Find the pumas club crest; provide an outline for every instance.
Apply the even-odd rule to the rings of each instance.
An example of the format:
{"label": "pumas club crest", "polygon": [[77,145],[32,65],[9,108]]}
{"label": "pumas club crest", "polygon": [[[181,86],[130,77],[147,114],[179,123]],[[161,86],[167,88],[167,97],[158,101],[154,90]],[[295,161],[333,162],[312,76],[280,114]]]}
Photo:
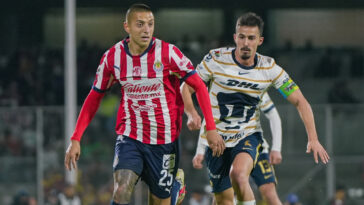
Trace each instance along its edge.
{"label": "pumas club crest", "polygon": [[159,72],[163,71],[164,66],[160,61],[156,61],[153,66],[153,68],[155,72]]}

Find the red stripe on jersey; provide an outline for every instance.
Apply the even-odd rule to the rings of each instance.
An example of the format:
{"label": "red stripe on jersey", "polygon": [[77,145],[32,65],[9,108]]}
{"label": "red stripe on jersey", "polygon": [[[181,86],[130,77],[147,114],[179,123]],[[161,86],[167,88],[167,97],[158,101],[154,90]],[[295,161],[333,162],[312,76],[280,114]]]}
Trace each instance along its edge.
{"label": "red stripe on jersey", "polygon": [[[140,111],[141,119],[142,117],[143,129],[143,141],[141,142],[145,143],[150,144],[150,126],[150,121],[148,116],[148,112],[141,109]],[[145,101],[139,101],[138,103],[142,109],[143,106],[144,108],[146,104]]]}
{"label": "red stripe on jersey", "polygon": [[127,108],[130,114],[130,129],[131,129],[129,137],[135,139],[137,139],[137,122],[135,113],[133,108],[132,107],[132,102],[133,104],[132,100],[129,99],[127,100],[128,104],[128,108]]}
{"label": "red stripe on jersey", "polygon": [[182,58],[184,55],[183,54],[177,47],[173,46],[173,49],[176,54],[177,54],[180,59],[182,59]]}
{"label": "red stripe on jersey", "polygon": [[[156,115],[155,118],[157,119],[155,119],[157,123],[157,144],[164,144],[165,140],[165,122],[163,116],[164,115]],[[157,98],[153,99],[152,98],[152,103],[156,105],[155,111],[156,113],[158,112],[163,113],[160,100]]]}
{"label": "red stripe on jersey", "polygon": [[[176,83],[176,81],[179,82],[179,81],[175,76],[167,74],[164,74],[164,78],[163,78],[165,97],[167,101],[167,103],[170,117],[171,137],[171,141],[173,141],[178,137],[176,131],[175,122],[176,118],[176,114],[177,114],[175,109],[176,103],[176,94],[177,90],[175,90],[175,86],[171,83]],[[162,58],[162,62],[165,66],[169,64],[169,54],[170,56],[169,49],[169,44],[164,42],[162,42],[162,49],[161,53],[162,57],[165,56]],[[165,71],[169,73],[169,70]]]}
{"label": "red stripe on jersey", "polygon": [[121,99],[117,115],[116,124],[116,133],[119,134],[123,134],[125,130],[126,127],[125,122],[126,121],[125,118],[126,116],[123,97],[124,96],[124,92],[121,88],[121,93],[122,99]]}
{"label": "red stripe on jersey", "polygon": [[133,80],[141,80],[142,71],[140,59],[140,56],[133,56],[132,59],[133,66],[132,68],[132,72]]}
{"label": "red stripe on jersey", "polygon": [[120,50],[121,48],[120,57],[120,65],[115,65],[119,67],[117,68],[120,68],[120,80],[122,81],[126,81],[127,79],[126,80],[127,70],[127,58],[126,54],[127,55],[125,51],[123,45],[122,47],[122,43],[120,43]]}
{"label": "red stripe on jersey", "polygon": [[148,74],[148,78],[154,78],[156,77],[156,73],[154,69],[155,53],[155,44],[148,54],[147,58]]}

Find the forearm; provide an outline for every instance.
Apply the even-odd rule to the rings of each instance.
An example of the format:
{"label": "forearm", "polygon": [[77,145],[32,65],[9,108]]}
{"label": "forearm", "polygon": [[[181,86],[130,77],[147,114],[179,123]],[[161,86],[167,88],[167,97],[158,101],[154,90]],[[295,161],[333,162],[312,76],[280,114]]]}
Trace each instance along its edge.
{"label": "forearm", "polygon": [[265,114],[265,115],[268,119],[270,124],[270,128],[272,135],[272,146],[271,150],[281,152],[282,138],[282,130],[281,121],[280,117],[276,108],[275,108],[266,113]]}
{"label": "forearm", "polygon": [[199,154],[200,154],[204,155],[205,153],[206,145],[203,144],[201,138],[202,140],[201,135],[198,140],[198,142],[196,150],[196,155]]}
{"label": "forearm", "polygon": [[194,92],[193,88],[192,88],[188,85],[185,83],[183,83],[181,87],[182,98],[184,103],[184,110],[187,115],[191,115],[197,113],[196,109],[195,109],[193,101],[191,96]]}
{"label": "forearm", "polygon": [[71,138],[71,140],[73,140],[80,141],[85,130],[93,118],[96,113],[101,101],[104,94],[91,90],[87,97],[86,98],[79,114],[74,132]]}
{"label": "forearm", "polygon": [[[293,105],[295,105],[301,118],[303,122],[308,136],[308,140],[310,141],[314,140],[318,140],[315,125],[313,112],[310,105],[307,101],[303,96],[300,90],[296,90],[293,94],[287,98]],[[294,99],[290,99],[292,95],[293,98]]]}
{"label": "forearm", "polygon": [[197,74],[195,74],[186,79],[186,83],[192,87],[195,90],[197,99],[203,114],[205,118],[206,124],[206,130],[215,130],[216,128],[212,113],[210,99],[207,89],[205,85],[201,79],[199,78]]}

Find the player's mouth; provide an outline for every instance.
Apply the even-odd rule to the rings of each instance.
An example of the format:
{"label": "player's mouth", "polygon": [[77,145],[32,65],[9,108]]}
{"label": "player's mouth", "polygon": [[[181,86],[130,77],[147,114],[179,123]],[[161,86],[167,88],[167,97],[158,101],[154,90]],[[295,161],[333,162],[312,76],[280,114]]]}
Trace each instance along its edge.
{"label": "player's mouth", "polygon": [[148,36],[142,36],[141,39],[143,41],[149,41],[150,39],[150,37]]}

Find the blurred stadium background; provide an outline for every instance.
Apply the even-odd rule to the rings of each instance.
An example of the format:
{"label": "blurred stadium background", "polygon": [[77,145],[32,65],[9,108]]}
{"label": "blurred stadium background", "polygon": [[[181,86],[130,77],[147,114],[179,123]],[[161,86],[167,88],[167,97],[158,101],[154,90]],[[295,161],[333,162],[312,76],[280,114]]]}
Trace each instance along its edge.
{"label": "blurred stadium background", "polygon": [[[319,138],[331,155],[331,162],[327,165],[315,165],[311,155],[305,154],[306,144],[306,135],[296,110],[272,89],[270,93],[281,115],[283,129],[282,164],[275,167],[279,183],[277,187],[282,202],[291,193],[296,194],[303,205],[326,205],[334,197],[337,190],[343,188],[346,193],[346,205],[364,205],[364,137],[362,131],[364,120],[364,0],[308,0],[304,1],[280,0],[240,1],[224,0],[178,1],[145,1],[153,9],[156,21],[155,36],[176,44],[196,65],[209,50],[220,46],[233,45],[232,35],[236,18],[244,11],[254,11],[263,17],[266,24],[264,33],[265,42],[258,51],[263,54],[271,56],[287,71],[300,87],[313,107]],[[115,110],[119,100],[118,86],[104,98],[97,115],[87,130],[82,141],[82,151],[76,187],[66,186],[63,160],[65,149],[65,119],[64,98],[65,62],[64,58],[65,38],[65,3],[60,0],[47,1],[43,0],[16,0],[1,2],[0,13],[0,104],[0,204],[6,205],[25,204],[56,204],[59,195],[67,192],[79,196],[85,205],[109,204],[112,188],[112,165],[114,141]],[[103,52],[126,35],[122,28],[126,10],[134,1],[123,1],[79,0],[76,5],[77,85],[77,106],[81,105],[91,86],[99,60]],[[199,171],[192,168],[191,161],[195,151],[198,133],[187,131],[185,124],[181,134],[182,158],[180,165],[186,172],[187,194],[184,204],[207,204],[210,199],[206,170]],[[146,187],[139,182],[133,199],[134,204],[146,204]],[[270,140],[270,134],[267,122],[263,119],[266,137]],[[258,204],[264,204],[258,196]]]}

